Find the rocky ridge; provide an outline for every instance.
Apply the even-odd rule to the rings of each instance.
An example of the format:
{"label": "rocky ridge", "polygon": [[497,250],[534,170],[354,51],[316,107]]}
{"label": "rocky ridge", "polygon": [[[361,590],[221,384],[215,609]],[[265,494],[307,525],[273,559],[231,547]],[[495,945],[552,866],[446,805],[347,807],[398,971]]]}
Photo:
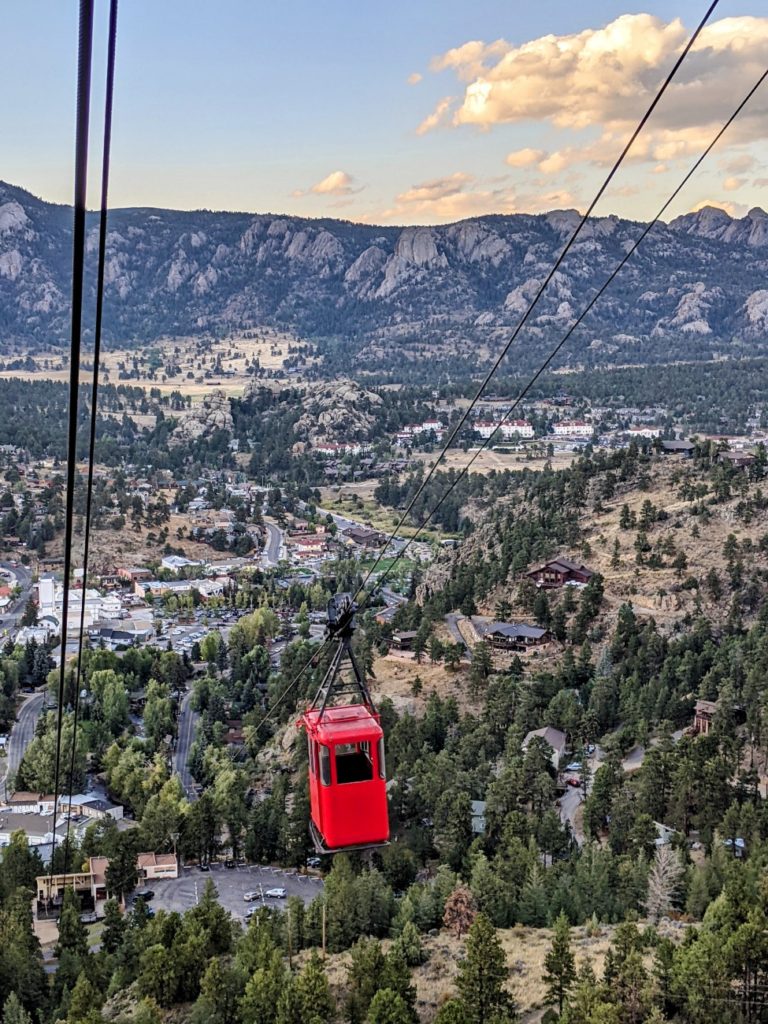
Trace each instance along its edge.
{"label": "rocky ridge", "polygon": [[181,414],[174,431],[170,436],[169,442],[173,447],[191,443],[205,437],[210,437],[216,430],[222,430],[231,435],[234,427],[229,398],[223,390],[216,390],[204,396],[202,401]]}
{"label": "rocky ridge", "polygon": [[[338,339],[360,356],[356,371],[372,360],[405,370],[403,354],[415,349],[432,360],[449,350],[469,356],[513,327],[579,219],[576,211],[554,211],[548,214],[488,216],[437,227],[385,227],[283,216],[139,209],[113,210],[107,244],[105,330],[107,343],[152,343],[159,338],[272,325],[315,340]],[[569,344],[570,362],[588,364],[592,350],[618,348],[617,361],[632,356],[648,361],[755,352],[766,340],[765,283],[768,266],[768,215],[757,208],[738,220],[711,206],[657,226]],[[15,347],[62,344],[67,340],[71,255],[71,210],[41,201],[18,188],[0,183],[0,353]],[[533,361],[553,336],[572,322],[640,232],[640,224],[606,216],[587,224],[532,319],[518,360]],[[95,214],[89,222],[88,259],[95,262],[97,231]]]}

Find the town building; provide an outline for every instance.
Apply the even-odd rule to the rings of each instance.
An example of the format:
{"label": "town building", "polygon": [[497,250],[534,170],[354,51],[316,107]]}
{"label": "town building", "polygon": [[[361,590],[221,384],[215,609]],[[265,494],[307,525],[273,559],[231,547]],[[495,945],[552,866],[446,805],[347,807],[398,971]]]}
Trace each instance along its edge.
{"label": "town building", "polygon": [[502,422],[500,431],[504,439],[511,439],[516,437],[529,439],[534,437],[534,429],[532,424],[526,420],[512,420]]}
{"label": "town building", "polygon": [[135,566],[126,568],[122,567],[117,569],[117,576],[121,579],[134,584],[138,581],[152,578],[152,572],[148,568]]}
{"label": "town building", "polygon": [[645,439],[654,439],[661,436],[662,430],[660,427],[649,426],[647,425],[631,425],[627,432],[630,437],[637,437]]}
{"label": "town building", "polygon": [[59,809],[61,814],[68,814],[79,815],[94,820],[105,820],[109,818],[116,821],[122,819],[124,811],[122,806],[90,794],[76,794],[71,798],[63,796],[59,798]]}
{"label": "town building", "polygon": [[551,726],[547,726],[542,728],[530,731],[525,737],[522,744],[523,751],[527,751],[528,747],[534,738],[538,737],[548,744],[552,751],[551,761],[555,771],[559,771],[559,767],[565,753],[567,744],[567,738],[565,733]]}
{"label": "town building", "polygon": [[493,622],[484,628],[483,635],[494,648],[505,650],[521,651],[547,643],[551,638],[549,631],[543,628],[517,623]]}
{"label": "town building", "polygon": [[187,568],[197,568],[203,565],[202,561],[189,559],[178,555],[169,555],[162,558],[161,563],[161,567],[170,571],[177,573],[181,570]]}
{"label": "town building", "polygon": [[0,803],[0,810],[6,808],[11,811],[24,814],[53,815],[55,798],[53,794],[43,794],[27,791],[18,791]]}
{"label": "town building", "polygon": [[64,893],[67,888],[72,888],[80,900],[82,910],[96,912],[100,904],[107,900],[106,877],[106,870],[110,861],[105,857],[90,857],[88,863],[88,870],[67,873],[41,875],[36,878],[36,916],[41,917],[52,915],[56,916],[63,900]]}
{"label": "town building", "polygon": [[662,454],[673,455],[680,455],[684,458],[691,458],[695,450],[695,443],[689,440],[663,440],[661,443],[661,450]]}
{"label": "town building", "polygon": [[700,699],[696,701],[694,712],[693,731],[697,734],[705,736],[709,734],[711,728],[716,714],[719,707],[719,702]]}
{"label": "town building", "polygon": [[486,801],[476,800],[471,800],[471,827],[474,835],[483,835],[486,830]]}
{"label": "town building", "polygon": [[541,566],[527,573],[528,578],[534,581],[537,586],[547,588],[558,588],[570,583],[585,584],[594,576],[594,572],[582,563],[577,563],[561,557],[547,562]]}
{"label": "town building", "polygon": [[139,853],[137,859],[137,867],[140,878],[147,881],[178,878],[178,860],[176,854],[159,854],[152,852]]}
{"label": "town building", "polygon": [[588,422],[581,420],[564,420],[554,424],[553,429],[554,435],[558,437],[577,437],[588,438],[592,437],[594,430],[593,426]]}
{"label": "town building", "polygon": [[417,635],[417,631],[397,631],[393,632],[391,640],[393,647],[398,650],[405,651],[409,651],[413,649],[414,643]]}
{"label": "town building", "polygon": [[725,463],[735,468],[743,469],[748,468],[755,462],[755,455],[749,452],[735,451],[722,451],[717,454],[718,461]]}
{"label": "town building", "polygon": [[499,423],[496,421],[482,420],[476,420],[473,424],[473,431],[481,436],[480,437],[487,440],[496,432],[499,427]]}
{"label": "town building", "polygon": [[353,526],[345,530],[342,535],[344,539],[360,547],[379,547],[386,539],[384,535],[377,531],[366,527]]}
{"label": "town building", "polygon": [[328,456],[338,456],[348,454],[355,455],[365,453],[371,451],[371,445],[360,442],[322,442],[314,445],[313,450],[318,454]]}

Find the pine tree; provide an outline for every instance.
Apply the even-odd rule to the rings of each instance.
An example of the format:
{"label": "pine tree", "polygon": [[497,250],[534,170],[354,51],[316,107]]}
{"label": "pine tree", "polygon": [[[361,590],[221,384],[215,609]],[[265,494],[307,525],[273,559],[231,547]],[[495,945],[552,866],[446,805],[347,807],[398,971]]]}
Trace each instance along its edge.
{"label": "pine tree", "polygon": [[570,937],[570,926],[565,914],[561,912],[555,922],[553,938],[551,947],[545,958],[545,972],[544,979],[547,985],[547,996],[549,1001],[558,1004],[558,1014],[562,1016],[565,1000],[576,978],[575,959],[571,950]]}
{"label": "pine tree", "polygon": [[109,953],[115,953],[121,946],[126,931],[126,922],[116,901],[110,899],[104,905],[104,927],[102,933],[102,948]]}
{"label": "pine tree", "polygon": [[32,1024],[32,1018],[24,1008],[15,992],[11,992],[4,1004],[3,1011],[3,1024]]}
{"label": "pine tree", "polygon": [[412,1024],[411,1012],[405,1002],[399,994],[388,988],[383,988],[378,991],[371,1002],[365,1024]]}
{"label": "pine tree", "polygon": [[501,1019],[512,1010],[510,997],[504,988],[508,973],[504,951],[493,926],[485,915],[479,913],[469,931],[466,944],[466,957],[459,967],[457,986],[461,1000],[465,1008],[467,1024],[485,1024],[497,1017]]}
{"label": "pine tree", "polygon": [[59,959],[65,950],[83,959],[87,958],[89,952],[87,930],[80,917],[81,910],[79,900],[72,888],[65,888],[61,913],[58,924],[58,941],[54,949],[54,955]]}
{"label": "pine tree", "polygon": [[396,942],[390,949],[385,958],[385,965],[381,980],[381,987],[395,992],[402,1000],[409,1012],[411,1024],[418,1024],[418,1016],[416,1012],[416,990],[411,981],[410,971],[402,950]]}
{"label": "pine tree", "polygon": [[102,1019],[99,1009],[102,1002],[99,994],[85,974],[81,971],[70,997],[67,1019],[67,1024],[98,1024]]}
{"label": "pine tree", "polygon": [[466,1019],[465,1012],[465,1008],[461,1000],[457,999],[451,999],[443,1004],[436,1017],[434,1024],[465,1024]]}
{"label": "pine tree", "polygon": [[333,1020],[335,1015],[335,1007],[327,979],[319,955],[315,950],[295,982],[304,1024],[308,1024],[316,1018],[324,1024]]}
{"label": "pine tree", "polygon": [[424,952],[420,934],[416,926],[413,921],[407,920],[403,926],[399,937],[395,942],[401,948],[405,961],[410,967],[417,966],[424,962]]}

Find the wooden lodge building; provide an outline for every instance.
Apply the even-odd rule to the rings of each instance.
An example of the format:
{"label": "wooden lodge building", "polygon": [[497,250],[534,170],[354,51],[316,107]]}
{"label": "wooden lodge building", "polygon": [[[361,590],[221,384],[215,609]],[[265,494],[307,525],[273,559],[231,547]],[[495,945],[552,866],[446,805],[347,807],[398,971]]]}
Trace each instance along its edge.
{"label": "wooden lodge building", "polygon": [[515,651],[522,651],[545,644],[551,639],[549,631],[543,628],[519,623],[492,622],[484,631],[484,636],[493,648],[502,650]]}
{"label": "wooden lodge building", "polygon": [[569,583],[586,584],[594,576],[594,572],[585,565],[577,563],[565,558],[556,558],[531,571],[527,575],[538,587],[551,588],[559,588]]}

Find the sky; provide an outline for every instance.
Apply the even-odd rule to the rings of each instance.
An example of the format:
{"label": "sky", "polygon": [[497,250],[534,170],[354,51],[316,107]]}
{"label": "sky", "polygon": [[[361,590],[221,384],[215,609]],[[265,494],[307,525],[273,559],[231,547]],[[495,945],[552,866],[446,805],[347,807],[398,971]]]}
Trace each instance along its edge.
{"label": "sky", "polygon": [[[707,3],[612,0],[387,0],[386,4],[347,0],[218,0],[120,0],[110,205],[284,213],[386,224],[440,224],[483,214],[585,208],[701,16]],[[768,10],[764,0],[723,0],[597,213],[649,219],[768,64]],[[27,0],[4,6],[0,94],[4,98],[0,136],[0,178],[54,202],[71,203],[78,5],[74,0]],[[668,213],[668,217],[711,203],[742,217],[752,206],[768,206],[767,83]],[[96,178],[103,88],[107,1],[97,0],[90,205],[98,205]]]}

